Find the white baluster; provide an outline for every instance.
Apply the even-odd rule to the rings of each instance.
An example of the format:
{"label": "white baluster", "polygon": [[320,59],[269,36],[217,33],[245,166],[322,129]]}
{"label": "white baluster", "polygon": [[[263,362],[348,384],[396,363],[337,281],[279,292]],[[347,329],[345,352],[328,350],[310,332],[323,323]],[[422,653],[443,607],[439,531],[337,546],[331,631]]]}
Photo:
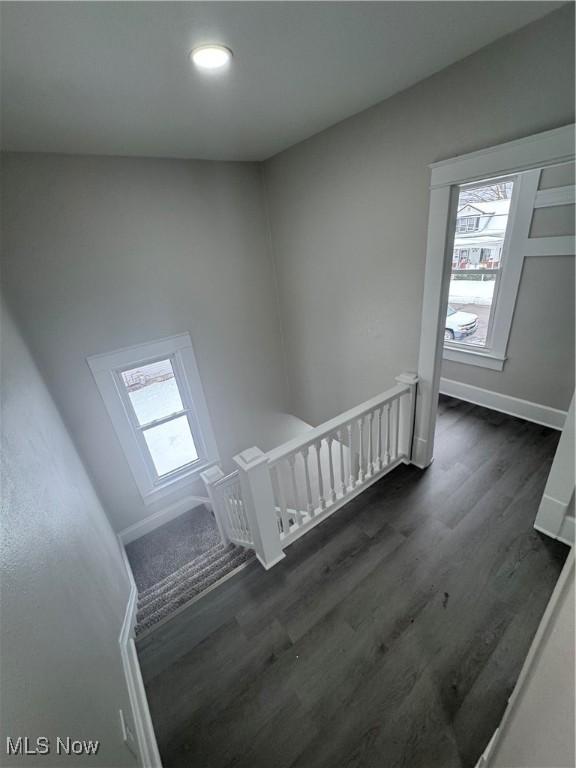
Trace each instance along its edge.
{"label": "white baluster", "polygon": [[353,425],[354,424],[350,423],[346,425],[347,427],[348,436],[349,458],[349,482],[348,484],[350,489],[354,488],[356,483],[355,480],[353,466]]}
{"label": "white baluster", "polygon": [[295,471],[295,465],[296,455],[292,454],[288,456],[288,461],[290,468],[293,495],[296,514],[296,522],[298,526],[302,525],[303,520],[302,511],[302,507],[300,503]]}
{"label": "white baluster", "polygon": [[390,447],[391,429],[390,420],[391,416],[391,412],[390,403],[385,404],[386,422],[386,449],[384,462],[386,466],[390,461]]}
{"label": "white baluster", "polygon": [[377,457],[376,468],[379,472],[382,468],[382,417],[383,409],[380,407],[377,412],[378,413],[377,424],[378,433],[377,434]]}
{"label": "white baluster", "polygon": [[396,460],[399,456],[399,439],[400,417],[400,399],[398,398],[394,401],[395,405],[394,409],[395,413],[394,423],[395,429],[395,447],[394,454]]}
{"label": "white baluster", "polygon": [[339,430],[338,433],[339,450],[340,460],[340,469],[341,491],[342,496],[346,495],[347,490],[346,479],[346,472],[344,458],[344,445],[343,430]]}
{"label": "white baluster", "polygon": [[219,466],[214,465],[203,471],[200,475],[203,481],[210,500],[211,505],[215,518],[218,530],[223,544],[228,545],[230,540],[228,534],[225,516],[225,510],[218,496],[218,491],[214,484],[225,475]]}
{"label": "white baluster", "polygon": [[277,467],[275,466],[271,469],[272,474],[273,486],[275,486],[277,490],[277,498],[280,509],[280,518],[282,525],[282,531],[286,536],[290,531],[289,519],[288,517],[286,503],[282,486],[282,479]]}
{"label": "white baluster", "polygon": [[372,476],[374,472],[373,447],[373,420],[374,414],[372,411],[367,415],[368,422],[369,437],[368,442],[368,455],[367,472],[368,476]]}
{"label": "white baluster", "polygon": [[227,513],[232,538],[235,540],[239,537],[239,529],[237,524],[237,520],[232,499],[228,490],[225,487],[222,491],[222,496]]}
{"label": "white baluster", "polygon": [[238,524],[238,526],[242,540],[249,541],[248,523],[246,519],[240,497],[235,487],[231,488],[231,495],[233,506]]}
{"label": "white baluster", "polygon": [[243,539],[242,521],[240,517],[236,497],[233,488],[226,488],[226,495],[229,507],[236,538]]}
{"label": "white baluster", "polygon": [[307,509],[308,513],[312,518],[314,511],[314,507],[312,499],[311,485],[310,481],[309,468],[308,464],[309,446],[307,446],[300,452],[303,459],[305,477],[305,481],[307,497]]}
{"label": "white baluster", "polygon": [[276,514],[278,529],[281,535],[283,531],[283,526],[281,518],[281,506],[279,500],[280,496],[278,484],[277,471],[276,467],[271,467],[270,472],[273,492],[276,504],[275,512]]}
{"label": "white baluster", "polygon": [[328,449],[329,465],[329,472],[330,488],[329,497],[331,502],[334,503],[336,500],[334,473],[333,462],[332,447],[334,439],[334,435],[329,435],[326,440],[327,445]]}
{"label": "white baluster", "polygon": [[359,430],[359,462],[358,483],[361,484],[364,480],[365,476],[364,467],[364,448],[363,444],[364,440],[364,418],[363,416],[358,420]]}
{"label": "white baluster", "polygon": [[323,478],[322,474],[321,457],[322,440],[315,443],[316,454],[317,464],[318,480],[318,484],[319,504],[320,510],[324,510],[326,507],[326,503],[324,497]]}

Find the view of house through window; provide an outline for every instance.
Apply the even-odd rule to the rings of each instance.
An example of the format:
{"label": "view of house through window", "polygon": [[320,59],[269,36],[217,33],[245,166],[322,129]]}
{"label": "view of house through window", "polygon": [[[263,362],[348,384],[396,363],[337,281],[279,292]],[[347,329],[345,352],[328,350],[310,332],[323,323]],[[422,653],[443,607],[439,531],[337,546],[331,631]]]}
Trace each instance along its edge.
{"label": "view of house through window", "polygon": [[449,293],[449,301],[445,331],[445,342],[480,347],[488,347],[492,318],[497,298],[510,207],[514,184],[513,179],[505,178],[486,183],[481,186],[461,186],[459,195]]}
{"label": "view of house through window", "polygon": [[121,372],[122,381],[127,391],[129,402],[134,412],[139,430],[142,434],[157,474],[160,478],[197,460],[198,455],[187,414],[171,360],[164,359]]}

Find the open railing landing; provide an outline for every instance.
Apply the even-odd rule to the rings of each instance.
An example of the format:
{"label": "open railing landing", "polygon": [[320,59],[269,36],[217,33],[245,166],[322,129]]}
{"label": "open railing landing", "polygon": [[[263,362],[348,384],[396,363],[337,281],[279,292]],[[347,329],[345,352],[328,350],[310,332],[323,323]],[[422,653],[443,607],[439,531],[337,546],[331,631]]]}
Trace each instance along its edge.
{"label": "open railing landing", "polygon": [[256,447],[248,449],[233,457],[238,469],[226,476],[219,467],[211,467],[202,474],[214,511],[222,539],[254,550],[263,567],[270,568],[284,557],[284,549],[297,539],[401,463],[410,463],[418,376],[412,374],[400,374],[396,386],[267,453]]}

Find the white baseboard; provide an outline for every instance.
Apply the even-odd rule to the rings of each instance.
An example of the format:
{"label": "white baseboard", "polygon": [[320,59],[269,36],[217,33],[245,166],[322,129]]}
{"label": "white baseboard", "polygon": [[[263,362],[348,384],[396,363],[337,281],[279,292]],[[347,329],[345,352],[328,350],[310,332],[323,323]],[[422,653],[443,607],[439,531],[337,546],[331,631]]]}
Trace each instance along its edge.
{"label": "white baseboard", "polygon": [[139,753],[139,762],[140,768],[162,768],[161,759],[159,753],[146,697],[145,690],[137,655],[134,639],[130,634],[125,634],[121,641],[121,654],[125,677],[128,690]]}
{"label": "white baseboard", "polygon": [[544,493],[541,500],[535,521],[535,527],[550,536],[556,538],[561,530],[563,522],[567,514],[569,505],[553,497],[548,494]]}
{"label": "white baseboard", "polygon": [[126,528],[118,533],[121,542],[125,545],[139,538],[181,515],[202,504],[210,504],[208,497],[192,496],[188,496],[171,505],[148,516],[142,520]]}
{"label": "white baseboard", "polygon": [[535,529],[544,534],[571,546],[575,544],[575,517],[569,514],[569,504],[560,501],[546,494],[544,494],[540,504],[534,525]]}
{"label": "white baseboard", "polygon": [[493,734],[486,748],[480,757],[475,767],[476,768],[484,768],[488,765],[488,761],[493,748],[495,742],[498,736],[499,728],[497,728]]}
{"label": "white baseboard", "polygon": [[119,535],[117,535],[118,544],[121,556],[130,586],[130,594],[120,636],[121,644],[126,636],[134,636],[134,629],[136,622],[137,603],[138,595],[137,586],[135,582],[133,574],[125,549],[124,545]]}
{"label": "white baseboard", "polygon": [[564,520],[558,536],[558,539],[564,543],[572,547],[575,543],[576,523],[575,517],[571,516],[567,516]]}
{"label": "white baseboard", "polygon": [[440,384],[440,393],[510,415],[517,417],[558,430],[562,430],[568,412],[525,400],[441,377]]}
{"label": "white baseboard", "polygon": [[132,719],[134,723],[135,735],[138,747],[140,768],[162,768],[161,760],[158,749],[145,691],[134,640],[134,628],[136,620],[138,594],[135,582],[121,541],[119,541],[130,584],[130,593],[119,638],[119,642],[123,669],[131,707]]}
{"label": "white baseboard", "polygon": [[536,524],[533,525],[534,529],[543,534],[561,542],[562,543],[568,545],[569,547],[573,547],[575,542],[575,518],[566,518],[559,534],[555,535],[552,534],[548,531]]}

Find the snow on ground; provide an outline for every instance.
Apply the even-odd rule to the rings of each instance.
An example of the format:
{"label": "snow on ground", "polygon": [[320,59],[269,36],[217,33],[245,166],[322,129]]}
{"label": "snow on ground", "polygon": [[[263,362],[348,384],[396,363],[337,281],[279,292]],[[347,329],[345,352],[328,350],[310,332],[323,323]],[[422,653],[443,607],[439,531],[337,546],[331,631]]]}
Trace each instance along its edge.
{"label": "snow on ground", "polygon": [[450,280],[449,302],[464,304],[470,303],[490,306],[494,294],[495,281]]}

